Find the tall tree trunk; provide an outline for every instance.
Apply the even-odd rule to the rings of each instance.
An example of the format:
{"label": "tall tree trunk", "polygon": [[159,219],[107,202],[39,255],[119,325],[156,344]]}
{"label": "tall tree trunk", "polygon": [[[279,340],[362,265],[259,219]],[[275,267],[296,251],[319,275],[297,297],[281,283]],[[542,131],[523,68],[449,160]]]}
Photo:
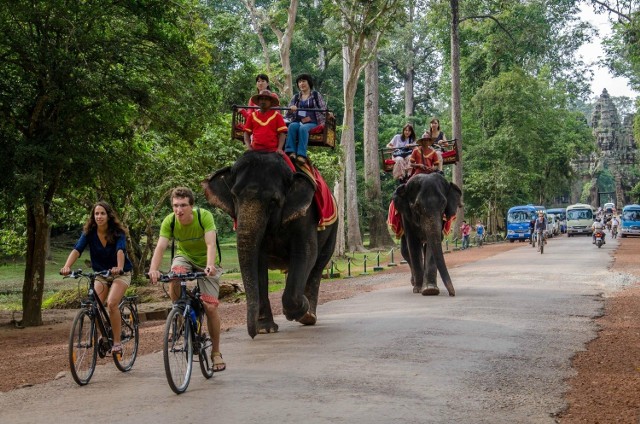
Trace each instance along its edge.
{"label": "tall tree trunk", "polygon": [[47,212],[43,203],[34,197],[26,200],[27,226],[27,245],[25,275],[24,277],[22,305],[23,309],[23,315],[22,326],[37,326],[42,325],[42,314],[41,310],[45,278],[45,271],[46,251],[45,246],[49,231],[49,226],[47,220]]}
{"label": "tall tree trunk", "polygon": [[268,13],[264,13],[256,7],[255,0],[243,0],[243,3],[249,12],[252,23],[261,43],[267,66],[269,65],[267,45],[261,30],[265,26],[269,26],[276,37],[278,41],[279,52],[283,73],[285,80],[281,92],[286,98],[293,98],[293,84],[290,61],[290,52],[299,0],[291,0],[287,12],[287,23],[284,31],[278,28],[271,19]]}
{"label": "tall tree trunk", "polygon": [[344,203],[345,205],[344,196],[344,172],[340,171],[340,176],[335,183],[333,193],[337,203],[338,215],[338,225],[336,243],[334,251],[334,256],[343,257],[346,251],[345,244],[345,224]]}
{"label": "tall tree trunk", "polygon": [[354,103],[355,95],[359,73],[359,69],[353,67],[355,64],[353,58],[358,55],[347,46],[343,46],[343,53],[344,60],[343,65],[345,85],[344,94],[344,106],[343,131],[341,137],[341,144],[344,156],[345,172],[345,182],[344,186],[346,205],[346,222],[347,228],[346,243],[349,251],[364,251],[359,225],[359,219],[357,193],[357,182],[355,152],[354,113]]}
{"label": "tall tree trunk", "polygon": [[272,24],[271,27],[278,39],[279,51],[285,82],[283,93],[285,94],[286,98],[293,98],[293,83],[290,60],[290,52],[298,6],[300,0],[291,0],[290,5],[287,11],[288,15],[286,28],[283,33]]}
{"label": "tall tree trunk", "polygon": [[[405,111],[405,117],[409,118],[414,115],[415,110],[414,97],[415,58],[415,53],[413,43],[413,39],[409,37],[406,47],[406,52],[410,53],[409,59],[406,65],[404,76],[404,89]],[[409,5],[409,15],[407,24],[411,25],[414,20],[415,4],[412,0]]]}
{"label": "tall tree trunk", "polygon": [[[460,82],[460,57],[459,34],[459,5],[458,0],[450,0],[451,10],[451,65],[452,91],[451,95],[452,101],[452,125],[453,137],[457,139],[458,146],[460,155],[458,163],[454,165],[453,174],[453,181],[462,191],[461,204],[464,204],[463,175],[463,146],[461,133],[461,105]],[[464,208],[460,207],[457,212],[457,220],[460,224],[464,219]],[[454,230],[454,236],[459,238],[461,233],[457,224]]]}
{"label": "tall tree trunk", "polygon": [[[394,245],[386,225],[386,216],[384,212],[380,178],[380,162],[378,156],[378,115],[379,109],[378,60],[376,56],[365,66],[365,111],[364,116],[365,192],[366,198],[370,200],[369,221],[369,231],[370,237],[369,248],[378,248]],[[372,43],[368,42],[368,48],[373,49]]]}

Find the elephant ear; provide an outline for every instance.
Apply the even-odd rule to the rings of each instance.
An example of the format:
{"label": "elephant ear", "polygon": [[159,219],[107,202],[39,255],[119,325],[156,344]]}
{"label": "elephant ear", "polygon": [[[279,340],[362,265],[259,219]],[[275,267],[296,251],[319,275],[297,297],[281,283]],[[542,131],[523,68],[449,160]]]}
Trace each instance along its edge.
{"label": "elephant ear", "polygon": [[315,191],[315,185],[306,174],[301,173],[297,173],[293,175],[291,187],[287,193],[284,206],[282,212],[282,225],[286,224],[305,215],[310,207]]}
{"label": "elephant ear", "polygon": [[460,202],[462,195],[460,188],[455,184],[452,181],[449,185],[449,189],[447,195],[447,203],[444,212],[447,220],[456,215],[458,208],[463,206]]}
{"label": "elephant ear", "polygon": [[406,184],[400,184],[396,189],[392,197],[392,200],[394,204],[396,209],[401,213],[405,213],[410,212],[409,201],[407,198],[407,188]]}
{"label": "elephant ear", "polygon": [[212,205],[221,209],[228,214],[235,220],[236,216],[233,199],[231,191],[233,184],[231,172],[231,167],[227,166],[217,171],[201,182],[201,186],[203,187],[207,201]]}

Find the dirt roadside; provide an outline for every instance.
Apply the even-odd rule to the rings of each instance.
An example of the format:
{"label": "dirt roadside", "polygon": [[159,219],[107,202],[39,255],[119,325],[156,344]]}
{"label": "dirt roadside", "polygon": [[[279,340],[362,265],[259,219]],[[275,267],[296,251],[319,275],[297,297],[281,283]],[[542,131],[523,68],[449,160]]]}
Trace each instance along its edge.
{"label": "dirt roadside", "polygon": [[[614,254],[613,271],[636,275],[639,282],[604,300],[604,314],[596,320],[601,329],[599,336],[586,346],[586,351],[578,353],[574,358],[575,376],[568,381],[570,389],[566,396],[568,407],[556,420],[561,423],[602,423],[615,421],[621,423],[637,423],[640,415],[640,297],[640,265],[637,253],[640,249],[640,238],[620,239],[620,245]],[[0,349],[4,357],[0,365],[0,391],[6,391],[52,380],[67,373],[67,339],[74,311],[44,311],[45,325],[35,328],[17,329],[6,320],[0,321]],[[321,286],[320,303],[352,297],[357,294],[403,283],[372,283],[365,277],[346,280],[323,281]],[[450,253],[446,257],[448,268],[454,268],[463,264],[485,258],[518,246],[518,244],[499,244]],[[151,321],[141,324],[140,351],[142,355],[160,350],[163,321]],[[223,330],[245,325],[246,309],[244,303],[222,303],[220,308],[223,321]],[[280,293],[274,293],[271,300],[275,315],[281,313]],[[382,271],[382,273],[407,272],[407,265]]]}

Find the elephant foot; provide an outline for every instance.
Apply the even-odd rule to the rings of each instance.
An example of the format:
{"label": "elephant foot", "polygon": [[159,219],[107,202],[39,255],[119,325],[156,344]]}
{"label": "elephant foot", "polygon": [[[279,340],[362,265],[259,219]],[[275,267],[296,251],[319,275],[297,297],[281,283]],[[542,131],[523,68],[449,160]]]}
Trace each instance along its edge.
{"label": "elephant foot", "polygon": [[448,292],[451,297],[455,296],[455,290],[453,286],[452,282],[448,281],[450,282],[444,282],[444,284]]}
{"label": "elephant foot", "polygon": [[298,320],[301,324],[306,325],[315,325],[316,321],[317,321],[317,317],[314,313],[307,312],[303,317]]}
{"label": "elephant foot", "polygon": [[258,324],[258,333],[261,334],[274,333],[278,332],[278,326],[275,322],[271,321],[260,321]]}
{"label": "elephant foot", "polygon": [[421,291],[421,287],[415,286],[413,286],[413,293],[420,293]]}
{"label": "elephant foot", "polygon": [[437,285],[431,284],[427,284],[427,286],[422,291],[422,295],[425,296],[434,296],[439,295],[440,291]]}

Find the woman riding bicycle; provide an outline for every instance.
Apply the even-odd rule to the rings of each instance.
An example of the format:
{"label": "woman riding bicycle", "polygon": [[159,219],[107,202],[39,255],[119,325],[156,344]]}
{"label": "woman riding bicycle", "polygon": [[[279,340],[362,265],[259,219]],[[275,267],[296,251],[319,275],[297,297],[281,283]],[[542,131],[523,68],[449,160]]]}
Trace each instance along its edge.
{"label": "woman riding bicycle", "polygon": [[106,306],[109,313],[113,331],[113,346],[110,353],[118,353],[122,351],[121,340],[121,320],[119,306],[121,300],[131,282],[131,273],[132,265],[126,254],[126,230],[120,222],[114,210],[108,203],[101,201],[95,204],[85,224],[81,235],[60,271],[62,275],[70,274],[72,266],[88,245],[91,259],[91,266],[94,272],[110,271],[112,275],[108,277],[96,276],[95,293]]}

